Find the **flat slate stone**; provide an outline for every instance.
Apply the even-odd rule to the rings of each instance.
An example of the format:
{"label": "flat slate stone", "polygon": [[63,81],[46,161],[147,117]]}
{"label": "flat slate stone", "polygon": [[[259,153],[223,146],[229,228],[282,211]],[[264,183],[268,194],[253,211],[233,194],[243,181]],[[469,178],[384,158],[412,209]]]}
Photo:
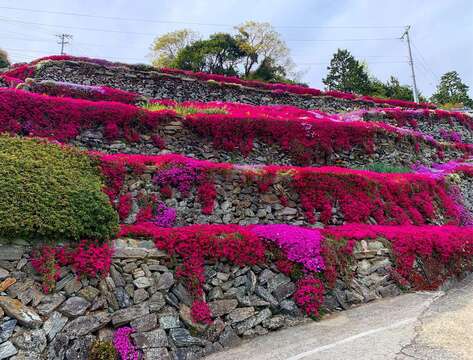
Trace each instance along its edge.
{"label": "flat slate stone", "polygon": [[104,311],[92,314],[79,317],[67,323],[63,329],[62,333],[70,338],[75,338],[89,334],[94,332],[100,329],[109,323],[111,319],[111,315]]}
{"label": "flat slate stone", "polygon": [[4,322],[0,324],[0,343],[4,342],[8,340],[12,334],[17,323],[17,320],[13,319]]}
{"label": "flat slate stone", "polygon": [[170,329],[169,335],[173,342],[177,347],[187,347],[196,345],[199,346],[203,346],[205,345],[203,341],[201,339],[191,336],[188,330],[183,328],[172,328],[174,329]]}
{"label": "flat slate stone", "polygon": [[64,302],[66,298],[61,294],[57,293],[49,295],[48,295],[43,298],[40,303],[36,308],[36,309],[40,315],[45,316],[49,315],[52,312]]}
{"label": "flat slate stone", "polygon": [[229,299],[227,300],[216,300],[209,303],[209,307],[211,311],[213,317],[217,317],[222,316],[229,313],[233,310],[238,306],[238,301],[235,299]]}
{"label": "flat slate stone", "polygon": [[67,317],[63,316],[61,313],[57,312],[53,312],[49,317],[44,323],[43,328],[49,341],[52,341],[56,335],[60,332],[65,325],[68,320]]}
{"label": "flat slate stone", "polygon": [[121,326],[126,324],[133,320],[143,316],[149,314],[149,306],[146,302],[141,304],[122,309],[115,312],[112,317],[112,324],[115,326]]}
{"label": "flat slate stone", "polygon": [[141,332],[132,334],[131,337],[133,338],[134,342],[139,349],[143,349],[156,348],[165,347],[169,346],[167,337],[166,332],[162,329],[157,329],[152,331],[146,332]]}
{"label": "flat slate stone", "polygon": [[75,296],[76,297],[71,297],[66,300],[61,306],[59,309],[60,312],[70,318],[76,317],[84,314],[87,309],[91,304],[88,301],[81,297]]}
{"label": "flat slate stone", "polygon": [[157,317],[155,313],[150,313],[152,314],[145,315],[130,322],[130,326],[134,329],[139,332],[144,332],[152,330],[157,327]]}
{"label": "flat slate stone", "polygon": [[6,359],[16,354],[17,354],[18,351],[10,341],[6,341],[8,342],[1,343],[0,346],[0,360],[2,359]]}
{"label": "flat slate stone", "polygon": [[0,305],[6,314],[11,317],[16,319],[22,325],[29,328],[35,328],[39,327],[42,323],[40,316],[32,309],[28,307],[23,305],[19,300],[12,299],[9,297],[4,296],[0,296]]}
{"label": "flat slate stone", "polygon": [[0,245],[0,260],[14,261],[19,260],[21,259],[26,249],[22,246],[12,245]]}
{"label": "flat slate stone", "polygon": [[45,333],[42,329],[36,329],[32,330],[27,330],[21,331],[12,336],[11,341],[15,346],[17,348],[23,350],[27,350],[34,351],[40,353],[45,349],[47,345],[47,341]]}
{"label": "flat slate stone", "polygon": [[160,348],[154,348],[146,349],[144,352],[144,360],[169,360],[171,359],[168,351],[166,347],[162,347]]}

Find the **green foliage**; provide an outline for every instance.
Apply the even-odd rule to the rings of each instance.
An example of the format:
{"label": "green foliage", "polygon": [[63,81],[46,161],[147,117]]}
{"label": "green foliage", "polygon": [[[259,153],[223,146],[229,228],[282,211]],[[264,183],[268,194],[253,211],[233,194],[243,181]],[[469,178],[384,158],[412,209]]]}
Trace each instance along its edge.
{"label": "green foliage", "polygon": [[430,100],[440,105],[449,104],[462,104],[469,107],[473,107],[473,100],[469,97],[468,93],[469,87],[465,84],[464,84],[456,71],[451,71],[446,73],[441,77],[440,82],[435,93],[432,96]]}
{"label": "green foliage", "polygon": [[395,76],[391,76],[389,80],[385,83],[382,82],[375,78],[371,79],[371,89],[369,95],[383,98],[400,99],[400,100],[413,101],[413,93],[411,87],[406,85],[401,85],[399,81]]}
{"label": "green foliage", "polygon": [[375,172],[384,173],[408,173],[412,172],[410,168],[406,167],[398,167],[386,164],[380,163],[376,163],[368,165],[367,165],[361,168],[363,170],[367,170]]}
{"label": "green foliage", "polygon": [[1,49],[0,50],[0,68],[4,68],[10,66],[10,63],[7,52],[5,50]]}
{"label": "green foliage", "polygon": [[236,75],[251,79],[267,81],[292,83],[287,74],[291,71],[294,65],[289,55],[289,50],[279,33],[275,31],[271,24],[248,21],[235,27],[236,34],[224,33],[211,34],[207,40],[199,40],[196,34],[186,29],[168,33],[156,38],[151,47],[154,66],[161,67],[172,67],[185,70],[200,71],[216,74],[231,75]]}
{"label": "green foliage", "polygon": [[0,238],[12,239],[19,238],[38,240],[78,240],[83,238],[100,239],[107,239],[113,236],[118,229],[118,217],[107,197],[101,190],[103,186],[97,163],[86,154],[72,148],[64,147],[37,139],[24,139],[0,135]]}
{"label": "green foliage", "polygon": [[118,357],[117,351],[115,349],[111,341],[95,340],[93,343],[91,348],[89,352],[88,360],[116,360]]}
{"label": "green foliage", "polygon": [[198,34],[189,29],[182,29],[176,31],[170,32],[156,38],[151,45],[152,57],[152,64],[157,67],[171,67],[176,58],[179,51],[189,45],[190,45],[198,39]]}
{"label": "green foliage", "polygon": [[148,103],[143,105],[143,107],[150,111],[173,110],[177,113],[184,116],[192,114],[198,114],[196,113],[205,114],[225,114],[227,113],[226,109],[213,107],[211,108],[198,108],[190,106],[183,106],[179,105],[175,106],[168,106],[157,103]]}
{"label": "green foliage", "polygon": [[370,80],[364,65],[354,58],[352,54],[347,49],[338,49],[331,60],[330,65],[327,67],[328,71],[327,77],[322,80],[329,90],[336,90],[344,92],[349,92],[367,95],[370,91]]}
{"label": "green foliage", "polygon": [[217,33],[210,36],[208,40],[199,40],[181,49],[177,55],[175,60],[172,65],[177,68],[187,70],[209,72],[209,73],[229,75],[237,75],[237,64],[243,54],[235,38],[226,33]]}

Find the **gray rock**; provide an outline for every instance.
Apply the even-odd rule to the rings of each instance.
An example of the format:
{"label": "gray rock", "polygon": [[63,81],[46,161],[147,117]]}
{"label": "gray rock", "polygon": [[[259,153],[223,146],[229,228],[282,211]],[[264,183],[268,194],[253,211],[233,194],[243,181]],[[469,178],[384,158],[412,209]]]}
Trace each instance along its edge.
{"label": "gray rock", "polygon": [[166,303],[166,301],[164,298],[163,294],[161,292],[157,292],[153,294],[148,302],[149,304],[149,310],[152,312],[156,312],[162,309]]}
{"label": "gray rock", "polygon": [[294,316],[298,316],[301,314],[300,310],[297,306],[293,300],[286,299],[286,300],[281,301],[280,306],[281,312],[284,314],[286,314]]}
{"label": "gray rock", "polygon": [[275,330],[280,328],[284,326],[285,324],[285,320],[284,316],[280,315],[276,315],[272,317],[264,320],[262,323],[263,327],[264,327],[270,330]]}
{"label": "gray rock", "polygon": [[138,304],[146,300],[149,296],[148,292],[144,289],[137,289],[134,293],[134,295],[133,300],[135,304]]}
{"label": "gray rock", "polygon": [[7,341],[9,339],[13,332],[17,323],[17,320],[13,319],[11,320],[7,320],[0,324],[0,343]]}
{"label": "gray rock", "polygon": [[9,275],[9,271],[6,270],[0,267],[0,281],[1,281],[8,277]]}
{"label": "gray rock", "polygon": [[95,338],[95,337],[90,335],[88,336],[82,337],[75,340],[72,343],[67,349],[65,355],[66,360],[87,360],[89,353],[90,349]]}
{"label": "gray rock", "polygon": [[220,336],[219,338],[219,342],[224,348],[236,346],[240,344],[241,343],[241,339],[236,333],[230,326],[227,326],[223,331]]}
{"label": "gray rock", "polygon": [[64,291],[65,291],[67,295],[71,295],[79,291],[82,287],[82,283],[76,278],[74,278],[74,279],[66,283],[64,287]]}
{"label": "gray rock", "polygon": [[272,292],[279,287],[286,284],[290,282],[290,278],[285,275],[281,273],[280,273],[275,276],[269,279],[268,278],[267,287],[270,292]]}
{"label": "gray rock", "polygon": [[152,331],[146,332],[140,332],[132,334],[131,336],[134,342],[139,349],[144,349],[166,347],[169,345],[166,333],[163,329],[157,329]]}
{"label": "gray rock", "polygon": [[169,335],[174,344],[178,347],[187,347],[196,345],[197,346],[205,346],[205,344],[201,339],[191,336],[188,330],[183,328],[172,328],[174,329],[170,329]]}
{"label": "gray rock", "polygon": [[63,329],[62,333],[70,338],[75,338],[89,334],[94,332],[102,328],[108,324],[111,319],[111,315],[104,311],[92,314],[81,316],[67,323]]}
{"label": "gray rock", "polygon": [[52,341],[56,335],[60,332],[65,325],[68,320],[67,317],[63,316],[58,312],[53,312],[48,319],[44,322],[43,329],[49,341]]}
{"label": "gray rock", "polygon": [[116,287],[123,287],[127,284],[126,283],[121,274],[116,268],[115,266],[111,266],[110,271],[110,275],[112,278],[114,282]]}
{"label": "gray rock", "polygon": [[258,325],[264,321],[272,316],[272,314],[270,310],[266,308],[267,309],[264,309],[256,315],[249,318],[242,322],[237,324],[235,328],[238,334],[240,334],[240,335],[244,333],[248,330]]}
{"label": "gray rock", "polygon": [[112,324],[116,327],[124,325],[128,323],[133,320],[146,315],[149,314],[150,310],[148,303],[141,303],[143,304],[136,305],[123,309],[117,311],[113,314],[112,319]]}
{"label": "gray rock", "polygon": [[146,332],[151,330],[157,327],[157,317],[155,313],[150,313],[152,314],[145,315],[130,322],[130,326],[134,329],[139,332]]}
{"label": "gray rock", "polygon": [[8,342],[1,343],[0,346],[0,360],[2,359],[6,359],[16,354],[17,354],[17,350],[14,346],[10,341],[6,341]]}
{"label": "gray rock", "polygon": [[209,307],[211,311],[213,317],[218,317],[229,313],[238,306],[238,301],[234,299],[229,299],[227,300],[216,300],[209,303]]}
{"label": "gray rock", "polygon": [[144,352],[144,360],[171,360],[168,350],[164,347],[160,347],[162,348],[154,348],[146,349]]}
{"label": "gray rock", "polygon": [[21,259],[25,251],[25,247],[21,246],[13,245],[0,245],[0,260],[16,261]]}
{"label": "gray rock", "polygon": [[278,302],[279,302],[291,296],[296,290],[296,285],[292,282],[288,282],[288,283],[278,286],[272,293]]}
{"label": "gray rock", "polygon": [[270,303],[266,301],[255,295],[251,295],[247,296],[237,296],[238,301],[240,306],[245,306],[250,307],[248,306],[257,307],[261,307],[268,306],[271,304]]}
{"label": "gray rock", "polygon": [[88,301],[81,297],[76,296],[68,298],[64,303],[63,303],[59,309],[60,312],[66,316],[71,318],[79,316],[84,314],[87,309],[91,305]]}
{"label": "gray rock", "polygon": [[180,320],[178,315],[170,314],[165,314],[167,315],[162,315],[159,317],[159,321],[160,327],[166,330],[173,328],[176,328],[181,326]]}
{"label": "gray rock", "polygon": [[172,287],[174,284],[175,283],[173,274],[170,272],[164,272],[166,273],[161,274],[158,281],[157,282],[157,290],[166,290]]}
{"label": "gray rock", "polygon": [[66,334],[59,333],[48,346],[47,355],[47,359],[50,360],[63,360],[65,355],[66,349],[68,348],[69,338]]}
{"label": "gray rock", "polygon": [[28,350],[37,352],[41,353],[45,349],[47,345],[47,341],[45,333],[42,329],[35,329],[33,330],[27,330],[21,331],[17,333],[11,337],[11,341],[17,349]]}
{"label": "gray rock", "polygon": [[209,325],[205,331],[204,335],[205,339],[211,342],[215,342],[218,338],[219,336],[225,328],[225,323],[220,319],[216,319],[213,323]]}
{"label": "gray rock", "polygon": [[94,287],[92,286],[87,286],[79,291],[79,295],[87,300],[87,301],[91,302],[96,299],[96,298],[100,293],[100,291]]}
{"label": "gray rock", "polygon": [[179,308],[179,315],[181,320],[190,328],[194,329],[199,332],[203,332],[206,330],[207,326],[204,324],[197,323],[193,321],[193,319],[191,315],[191,310],[187,305],[183,304],[181,304]]}
{"label": "gray rock", "polygon": [[123,309],[132,305],[132,301],[131,301],[130,297],[126,291],[123,287],[116,287],[115,292],[115,296],[117,300],[119,307]]}
{"label": "gray rock", "polygon": [[8,297],[4,296],[0,296],[0,306],[7,315],[15,319],[22,325],[29,328],[35,328],[39,327],[42,323],[42,321],[38,314],[32,309],[23,305],[20,301],[12,299]]}
{"label": "gray rock", "polygon": [[134,284],[138,289],[143,288],[143,289],[146,288],[150,287],[152,284],[152,282],[150,278],[144,277],[139,277],[133,281]]}
{"label": "gray rock", "polygon": [[68,283],[75,280],[75,276],[72,274],[66,274],[61,280],[56,283],[56,287],[55,290],[58,291],[62,290]]}
{"label": "gray rock", "polygon": [[264,300],[268,302],[271,306],[278,306],[278,302],[275,298],[269,291],[269,290],[261,286],[257,286],[255,292],[256,294]]}
{"label": "gray rock", "polygon": [[43,298],[40,303],[36,308],[39,314],[43,316],[47,316],[64,302],[65,298],[64,296],[58,293],[48,295]]}
{"label": "gray rock", "polygon": [[242,308],[237,308],[231,311],[228,317],[231,321],[233,323],[240,322],[254,315],[255,311],[256,310],[252,307],[240,307]]}
{"label": "gray rock", "polygon": [[191,306],[193,302],[193,298],[192,297],[188,291],[182,284],[178,284],[178,285],[173,287],[172,292],[177,298],[181,302],[188,306]]}
{"label": "gray rock", "polygon": [[211,289],[208,294],[208,299],[209,301],[221,299],[223,298],[223,292],[221,288],[217,286]]}
{"label": "gray rock", "polygon": [[379,292],[382,297],[392,297],[400,295],[401,291],[400,290],[395,284],[391,284],[391,285],[386,286],[379,289]]}

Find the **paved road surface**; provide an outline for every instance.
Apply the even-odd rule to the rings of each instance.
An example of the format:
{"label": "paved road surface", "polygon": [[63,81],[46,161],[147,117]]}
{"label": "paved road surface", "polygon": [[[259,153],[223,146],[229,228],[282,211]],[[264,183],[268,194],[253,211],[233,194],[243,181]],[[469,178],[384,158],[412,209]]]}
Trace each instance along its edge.
{"label": "paved road surface", "polygon": [[238,347],[206,357],[206,360],[378,360],[402,360],[415,359],[438,360],[454,360],[473,359],[473,277],[469,277],[453,288],[447,291],[413,293],[375,302],[333,315],[320,322],[311,322],[307,324],[273,333],[247,341]]}

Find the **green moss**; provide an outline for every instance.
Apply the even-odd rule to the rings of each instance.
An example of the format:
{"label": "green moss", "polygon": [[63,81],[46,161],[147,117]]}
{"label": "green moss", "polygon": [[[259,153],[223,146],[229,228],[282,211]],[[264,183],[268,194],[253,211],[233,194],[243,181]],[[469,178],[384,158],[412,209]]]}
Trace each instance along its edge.
{"label": "green moss", "polygon": [[376,163],[368,165],[367,165],[359,169],[382,173],[409,173],[413,171],[410,168],[406,167],[398,167],[386,164],[380,163]]}
{"label": "green moss", "polygon": [[151,111],[174,110],[177,114],[185,116],[192,114],[225,114],[228,112],[223,108],[212,107],[206,108],[198,108],[190,106],[184,106],[180,105],[174,106],[168,106],[156,103],[151,104],[150,103],[142,105],[144,108]]}
{"label": "green moss", "polygon": [[114,360],[118,358],[117,353],[113,345],[110,341],[96,340],[93,343],[89,353],[88,360]]}
{"label": "green moss", "polygon": [[0,237],[7,239],[58,240],[78,240],[83,238],[98,239],[109,239],[118,230],[118,218],[107,197],[101,190],[103,186],[101,177],[97,164],[91,157],[72,148],[68,148],[36,139],[23,139],[0,134]]}

